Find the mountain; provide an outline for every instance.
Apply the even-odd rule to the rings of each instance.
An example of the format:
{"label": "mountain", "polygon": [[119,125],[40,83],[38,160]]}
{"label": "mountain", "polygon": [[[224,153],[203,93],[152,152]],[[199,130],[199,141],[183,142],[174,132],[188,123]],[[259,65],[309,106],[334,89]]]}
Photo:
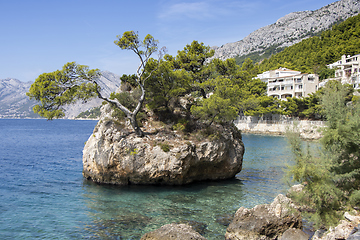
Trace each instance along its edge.
{"label": "mountain", "polygon": [[237,42],[224,44],[222,47],[212,47],[215,51],[214,58],[226,59],[228,58],[246,56],[255,53],[262,56],[265,52],[277,52],[285,47],[290,46],[312,36],[316,35],[325,30],[330,29],[333,25],[343,21],[350,17],[357,15],[359,13],[360,5],[360,0],[341,0],[328,5],[314,11],[304,11],[291,13],[277,20],[276,23],[263,27],[253,32],[243,39]]}
{"label": "mountain", "polygon": [[32,112],[32,107],[37,103],[34,101],[30,101],[26,94],[29,89],[31,85],[31,82],[22,82],[16,79],[8,78],[0,80],[0,118],[35,118],[39,116]]}
{"label": "mountain", "polygon": [[[33,82],[21,82],[20,80],[9,78],[5,79],[0,79],[0,118],[40,118],[38,114],[33,113],[32,108],[37,102],[29,99],[26,95],[32,83]],[[111,92],[116,91],[120,86],[120,76],[113,73],[107,71],[103,71],[98,83],[101,87],[101,93],[105,96],[109,96]],[[65,118],[73,119],[79,114],[84,111],[100,106],[103,100],[98,99],[94,99],[84,104],[80,102],[69,106],[66,109],[66,114]]]}

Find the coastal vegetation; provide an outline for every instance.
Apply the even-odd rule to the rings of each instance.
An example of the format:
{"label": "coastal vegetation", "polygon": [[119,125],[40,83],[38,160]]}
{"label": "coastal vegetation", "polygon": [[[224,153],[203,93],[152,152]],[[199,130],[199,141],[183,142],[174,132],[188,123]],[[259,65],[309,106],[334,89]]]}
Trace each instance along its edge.
{"label": "coastal vegetation", "polygon": [[[234,59],[221,60],[215,59],[208,63],[207,59],[213,56],[214,51],[202,43],[195,41],[187,45],[175,57],[165,53],[164,49],[160,50],[159,59],[150,58],[158,50],[158,41],[148,34],[141,42],[137,33],[130,31],[123,34],[114,42],[122,49],[133,51],[140,61],[136,74],[120,76],[121,86],[121,92],[113,93],[108,97],[103,96],[97,81],[101,72],[97,69],[90,69],[86,66],[71,62],[64,65],[62,70],[41,74],[32,85],[27,95],[32,99],[39,100],[39,104],[34,107],[34,111],[40,115],[49,119],[64,117],[64,106],[79,101],[86,101],[95,97],[102,99],[106,104],[110,104],[114,110],[114,117],[120,121],[129,120],[134,131],[140,138],[144,135],[141,129],[142,124],[151,118],[165,123],[173,129],[180,129],[184,132],[189,133],[197,128],[198,121],[209,127],[214,123],[229,123],[236,118],[240,111],[250,111],[254,114],[264,110],[265,106],[272,98],[266,96],[266,85],[257,79],[253,79],[258,72],[258,67],[249,60],[245,61],[241,67],[237,65]],[[87,114],[95,114],[96,110]]]}
{"label": "coastal vegetation", "polygon": [[288,176],[296,182],[304,183],[304,190],[299,193],[293,193],[293,198],[300,203],[307,206],[313,210],[309,212],[310,218],[319,227],[333,225],[337,223],[343,212],[360,206],[360,101],[355,101],[349,102],[349,91],[348,87],[340,84],[332,84],[325,88],[321,97],[322,108],[327,122],[327,127],[323,131],[323,137],[320,142],[322,146],[316,152],[312,151],[309,146],[304,146],[301,142],[296,132],[289,133],[288,136],[295,158],[295,165],[291,167]]}

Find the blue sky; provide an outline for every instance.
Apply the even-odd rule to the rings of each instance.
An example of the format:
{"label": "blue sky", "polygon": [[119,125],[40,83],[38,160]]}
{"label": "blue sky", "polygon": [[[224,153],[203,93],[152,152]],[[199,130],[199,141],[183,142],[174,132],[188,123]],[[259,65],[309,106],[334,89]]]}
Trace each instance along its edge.
{"label": "blue sky", "polygon": [[128,30],[138,31],[140,38],[148,34],[159,40],[159,45],[167,48],[169,54],[174,55],[186,45],[196,40],[210,46],[220,46],[226,43],[238,41],[257,29],[273,23],[278,19],[291,12],[317,9],[336,1],[334,0],[218,0],[135,0],[129,1],[116,0],[0,0],[0,79],[15,78],[24,81],[34,81],[40,73],[51,72],[61,68],[65,63],[73,61],[90,67],[113,72],[119,75],[135,73],[139,60],[130,51],[122,50],[113,43],[117,36]]}

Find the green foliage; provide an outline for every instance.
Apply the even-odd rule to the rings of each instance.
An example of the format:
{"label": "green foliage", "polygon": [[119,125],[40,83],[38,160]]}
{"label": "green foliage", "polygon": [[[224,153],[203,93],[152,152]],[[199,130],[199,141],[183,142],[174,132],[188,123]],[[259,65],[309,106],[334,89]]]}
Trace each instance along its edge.
{"label": "green foliage", "polygon": [[322,32],[320,36],[316,36],[306,39],[299,43],[293,45],[276,54],[272,55],[269,59],[265,59],[260,65],[261,72],[282,67],[284,67],[309,73],[316,73],[320,74],[320,79],[324,79],[326,77],[333,76],[331,71],[324,70],[326,65],[338,61],[342,55],[354,55],[360,53],[360,15],[356,15],[339,24],[332,27],[333,29]]}
{"label": "green foliage", "polygon": [[319,79],[320,81],[325,79],[334,78],[335,76],[335,68],[331,69],[326,67],[324,67],[318,71],[319,77]]}
{"label": "green foliage", "polygon": [[288,97],[286,101],[281,101],[280,105],[282,110],[281,114],[293,117],[298,117],[302,119],[322,119],[324,114],[321,106],[320,99],[323,93],[323,89],[319,89],[316,93],[312,93],[310,94],[306,97],[301,98],[291,97],[293,98]]}
{"label": "green foliage", "polygon": [[[140,41],[139,37],[137,32],[131,31],[125,31],[122,36],[118,35],[117,38],[119,39],[114,41],[114,43],[122,49],[125,50],[130,50],[137,54],[140,58],[140,56],[146,58],[142,60],[145,60],[153,53],[157,50],[158,40],[155,40],[150,34],[146,35],[146,36],[143,41]],[[143,64],[146,62],[142,63]]]}
{"label": "green foliage", "polygon": [[135,148],[131,151],[130,152],[131,157],[132,156],[137,155],[139,150],[137,149],[139,148]]}
{"label": "green foliage", "polygon": [[207,138],[211,141],[218,140],[221,138],[221,134],[217,128],[213,126],[206,126],[205,128],[200,130],[198,134],[199,141],[205,138]]}
{"label": "green foliage", "polygon": [[120,78],[121,82],[121,89],[124,91],[129,91],[138,87],[137,78],[138,77],[134,74],[130,75],[123,74]]}
{"label": "green foliage", "polygon": [[336,180],[337,184],[341,189],[350,193],[354,190],[360,190],[360,107],[360,103],[348,104],[346,102],[346,97],[348,93],[346,86],[339,85],[333,88],[327,88],[323,98],[324,110],[326,114],[328,125],[324,132],[324,136],[322,139],[322,143],[324,147],[330,154],[333,158],[333,164],[331,171],[335,173],[337,177]]}
{"label": "green foliage", "polygon": [[245,115],[254,116],[262,116],[269,113],[274,114],[281,114],[282,112],[280,108],[280,101],[276,98],[269,96],[260,96],[257,98],[255,98],[251,100],[254,104],[251,108],[250,105],[247,110],[244,111]]}
{"label": "green foliage", "polygon": [[115,99],[117,100],[123,105],[131,111],[133,111],[137,105],[138,101],[139,98],[141,94],[141,90],[137,89],[132,92],[126,92],[114,93],[114,92],[110,94],[110,99]]}
{"label": "green foliage", "polygon": [[360,205],[360,190],[356,190],[354,191],[353,191],[349,198],[350,203],[352,206],[356,206],[359,207]]}
{"label": "green foliage", "polygon": [[197,41],[193,41],[190,45],[186,45],[184,49],[178,52],[177,56],[173,59],[174,63],[174,69],[182,69],[186,71],[191,76],[192,86],[193,89],[199,91],[202,96],[206,98],[205,90],[199,85],[208,79],[211,72],[207,64],[205,64],[206,59],[212,57],[214,54],[214,50],[211,50],[209,46],[205,46],[204,43],[200,43]]}
{"label": "green foliage", "polygon": [[60,118],[65,116],[64,110],[64,106],[74,103],[79,100],[86,101],[97,96],[97,92],[101,88],[96,84],[93,81],[101,75],[98,69],[89,69],[88,66],[76,64],[75,62],[71,62],[64,65],[62,69],[49,73],[44,73],[39,76],[31,86],[27,95],[30,99],[34,99],[40,102],[40,104],[35,105],[33,109],[35,113],[50,120],[54,118]]}
{"label": "green foliage", "polygon": [[165,152],[169,152],[171,148],[171,146],[169,144],[165,143],[158,143],[158,144],[163,151]]}
{"label": "green foliage", "polygon": [[229,99],[225,99],[220,97],[216,94],[212,94],[208,99],[203,99],[191,107],[191,111],[194,116],[204,121],[208,121],[210,126],[214,122],[219,122],[217,123],[223,122],[230,121],[236,118],[237,114],[237,109],[233,106],[233,102]]}
{"label": "green foliage", "polygon": [[290,170],[290,174],[295,182],[305,183],[305,192],[303,197],[295,195],[295,199],[315,209],[312,219],[319,225],[323,224],[328,225],[334,225],[339,217],[339,210],[349,207],[358,205],[360,197],[360,136],[360,104],[356,102],[348,105],[349,94],[349,90],[348,86],[333,83],[326,86],[321,98],[321,102],[328,126],[323,131],[323,137],[321,140],[321,149],[320,153],[311,153],[308,147],[305,151],[301,143],[299,137],[294,135],[294,133],[289,135],[289,139],[295,157],[296,163]]}
{"label": "green foliage", "polygon": [[183,95],[189,91],[191,87],[191,76],[186,70],[182,69],[175,69],[174,64],[174,58],[169,55],[165,55],[164,60],[160,60],[160,64],[157,60],[150,60],[148,66],[147,71],[150,72],[155,69],[147,81],[145,87],[148,93],[146,97],[147,106],[152,110],[168,112],[172,110],[170,104],[171,101]]}
{"label": "green foliage", "polygon": [[79,114],[76,118],[91,118],[91,119],[100,117],[101,111],[100,113],[100,108],[102,107],[98,106],[100,107],[96,107],[89,110],[87,110]]}
{"label": "green foliage", "polygon": [[282,52],[280,51],[284,50],[284,47],[279,47],[278,43],[277,45],[274,45],[266,49],[264,50],[266,51],[260,51],[252,53],[239,57],[240,56],[235,57],[236,62],[238,65],[242,65],[245,61],[246,59],[250,59],[254,62],[260,62],[264,59],[266,59],[277,53]]}
{"label": "green foliage", "polygon": [[189,125],[189,121],[185,119],[180,119],[177,124],[176,123],[173,127],[173,130],[178,131],[185,132],[187,130]]}

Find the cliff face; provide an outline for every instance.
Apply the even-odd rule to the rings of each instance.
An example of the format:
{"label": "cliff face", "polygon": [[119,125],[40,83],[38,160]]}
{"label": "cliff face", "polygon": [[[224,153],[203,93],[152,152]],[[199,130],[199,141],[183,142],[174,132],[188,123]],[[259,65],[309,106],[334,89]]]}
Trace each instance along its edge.
{"label": "cliff face", "polygon": [[213,47],[215,50],[214,58],[226,59],[238,56],[243,56],[252,53],[257,52],[261,55],[267,49],[271,47],[280,48],[290,46],[303,40],[315,34],[328,29],[333,25],[341,21],[358,14],[360,7],[360,0],[341,0],[323,7],[315,11],[304,11],[291,13],[277,20],[277,22],[259,29],[253,32],[243,39],[237,42],[232,43],[228,43],[220,47]]}
{"label": "cliff face", "polygon": [[9,78],[0,80],[0,118],[14,118],[35,117],[39,116],[33,113],[32,108],[36,102],[30,100],[26,95],[26,93],[29,89],[31,85],[31,82],[22,82],[16,79]]}
{"label": "cliff face", "polygon": [[[112,119],[110,106],[106,105],[102,107],[102,115],[100,120],[86,144],[83,153],[83,173],[84,177],[100,183],[119,184],[123,185],[130,184],[159,184],[178,185],[190,183],[195,181],[225,179],[234,177],[242,168],[242,161],[244,150],[240,132],[236,129],[232,127],[225,127],[219,126],[221,135],[216,141],[204,140],[196,143],[185,139],[173,132],[162,129],[156,130],[148,125],[146,129],[147,135],[142,138],[137,137],[129,128],[118,123]],[[168,149],[162,147],[167,145]]]}

